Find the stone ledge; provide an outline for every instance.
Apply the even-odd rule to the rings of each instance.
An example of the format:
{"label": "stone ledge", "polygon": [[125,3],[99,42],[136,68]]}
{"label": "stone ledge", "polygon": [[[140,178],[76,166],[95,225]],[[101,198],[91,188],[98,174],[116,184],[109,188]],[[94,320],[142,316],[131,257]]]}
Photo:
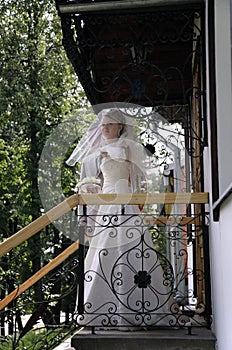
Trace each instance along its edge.
{"label": "stone ledge", "polygon": [[214,335],[210,330],[203,328],[193,328],[190,336],[187,329],[168,329],[160,330],[160,329],[148,331],[140,331],[128,332],[108,330],[106,331],[96,331],[96,334],[92,334],[91,330],[81,330],[72,337],[71,344],[76,350],[117,350],[121,349],[126,350],[190,350],[215,350],[215,345],[216,339]]}

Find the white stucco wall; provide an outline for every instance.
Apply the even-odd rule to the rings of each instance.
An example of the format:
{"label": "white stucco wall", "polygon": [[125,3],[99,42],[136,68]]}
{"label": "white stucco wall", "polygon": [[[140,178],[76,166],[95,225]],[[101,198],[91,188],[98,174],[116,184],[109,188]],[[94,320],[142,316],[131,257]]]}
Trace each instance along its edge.
{"label": "white stucco wall", "polygon": [[215,0],[215,26],[216,30],[215,34],[216,66],[216,76],[217,110],[218,122],[217,126],[218,136],[219,184],[219,192],[223,193],[232,181],[232,164],[231,166],[232,158],[232,110],[231,87],[231,47],[230,24],[230,0]]}
{"label": "white stucco wall", "polygon": [[220,219],[219,223],[211,223],[210,234],[211,239],[210,242],[211,264],[212,289],[213,309],[213,329],[217,338],[217,350],[231,350],[232,348],[232,303],[232,277],[231,279],[232,271],[231,269],[232,265],[232,253],[231,249],[232,243],[232,231],[231,227],[232,207],[232,196],[226,200],[221,208]]}
{"label": "white stucco wall", "polygon": [[[220,218],[219,222],[213,222],[212,205],[212,199],[210,194],[210,209],[211,213],[210,218],[210,246],[211,268],[212,297],[213,307],[213,329],[217,338],[217,350],[232,350],[232,195],[221,206]],[[231,66],[230,43],[230,0],[215,0],[215,24],[216,28],[215,32],[216,46],[216,75],[217,111],[219,162],[219,173],[220,179],[219,183],[220,189],[220,193],[223,193],[232,180],[232,112],[231,89]],[[210,180],[213,175],[213,171],[211,168],[210,144],[209,148],[205,149],[205,158],[206,162],[205,171],[205,175],[206,191],[211,192],[211,185]],[[208,116],[209,134],[210,132],[210,110],[208,110]]]}

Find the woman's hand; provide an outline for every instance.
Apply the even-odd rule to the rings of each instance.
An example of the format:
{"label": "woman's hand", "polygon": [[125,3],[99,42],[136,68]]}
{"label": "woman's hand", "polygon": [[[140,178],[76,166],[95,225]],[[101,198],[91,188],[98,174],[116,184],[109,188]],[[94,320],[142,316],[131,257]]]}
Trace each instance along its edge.
{"label": "woman's hand", "polygon": [[100,151],[100,153],[103,159],[104,158],[108,157],[117,160],[127,160],[128,158],[128,148],[122,145],[112,144],[110,144],[106,146]]}
{"label": "woman's hand", "polygon": [[104,151],[101,151],[100,154],[103,158],[105,158],[109,156],[108,152]]}
{"label": "woman's hand", "polygon": [[86,184],[85,187],[85,193],[93,193],[91,194],[97,193],[101,193],[101,187],[99,185],[93,184]]}

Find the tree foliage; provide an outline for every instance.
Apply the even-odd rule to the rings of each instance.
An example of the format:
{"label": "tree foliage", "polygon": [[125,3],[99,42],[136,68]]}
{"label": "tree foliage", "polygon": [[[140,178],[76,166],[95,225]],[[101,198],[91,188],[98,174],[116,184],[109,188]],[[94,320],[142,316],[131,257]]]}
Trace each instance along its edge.
{"label": "tree foliage", "polygon": [[[0,16],[1,20],[0,29],[0,122],[1,126],[0,135],[0,240],[8,237],[41,215],[41,203],[38,188],[38,167],[40,156],[47,138],[54,128],[62,121],[80,111],[87,102],[83,91],[66,56],[62,43],[62,36],[59,18],[55,6],[55,2],[44,0],[36,1],[20,0],[8,0],[0,2]],[[22,282],[30,269],[34,272],[41,267],[41,255],[45,250],[40,236],[25,244],[11,256],[11,265],[8,257],[3,258],[4,267],[1,271],[2,280],[0,284],[3,288],[0,297],[4,297],[7,289],[14,288],[20,281],[15,282],[7,271],[7,267],[17,275],[19,267],[19,261],[23,263],[23,273],[18,274]],[[60,234],[53,230],[53,237]],[[65,186],[69,187],[69,182],[66,178]],[[64,189],[68,193],[70,188]],[[55,242],[59,242],[59,238]]]}
{"label": "tree foliage", "polygon": [[[48,1],[9,0],[0,4],[0,11],[1,21],[0,34],[2,39],[0,43],[0,121],[1,125],[0,146],[1,196],[1,211],[6,217],[17,215],[39,217],[40,204],[37,191],[37,172],[39,158],[47,137],[55,126],[59,124],[64,118],[77,112],[86,102],[83,92],[66,57],[62,44],[60,22],[54,4]],[[2,215],[0,227],[6,228],[5,222]],[[24,219],[23,225],[29,219]]]}

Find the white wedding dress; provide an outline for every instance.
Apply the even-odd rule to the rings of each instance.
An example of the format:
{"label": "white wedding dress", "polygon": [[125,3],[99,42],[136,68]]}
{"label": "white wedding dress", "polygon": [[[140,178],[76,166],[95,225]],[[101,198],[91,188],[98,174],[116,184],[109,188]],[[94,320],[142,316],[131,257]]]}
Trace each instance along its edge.
{"label": "white wedding dress", "polygon": [[[175,315],[178,311],[172,295],[172,273],[167,268],[165,274],[158,255],[154,249],[149,227],[144,224],[137,205],[127,205],[123,208],[119,205],[101,205],[95,220],[95,228],[89,234],[89,248],[85,260],[84,305],[84,315],[78,315],[77,322],[81,325],[110,329],[115,328],[123,330],[130,330],[143,328],[147,326],[160,326],[175,325],[176,319]],[[130,193],[131,189],[129,184],[130,162],[122,159],[114,159],[107,157],[101,165],[104,180],[103,193]]]}

